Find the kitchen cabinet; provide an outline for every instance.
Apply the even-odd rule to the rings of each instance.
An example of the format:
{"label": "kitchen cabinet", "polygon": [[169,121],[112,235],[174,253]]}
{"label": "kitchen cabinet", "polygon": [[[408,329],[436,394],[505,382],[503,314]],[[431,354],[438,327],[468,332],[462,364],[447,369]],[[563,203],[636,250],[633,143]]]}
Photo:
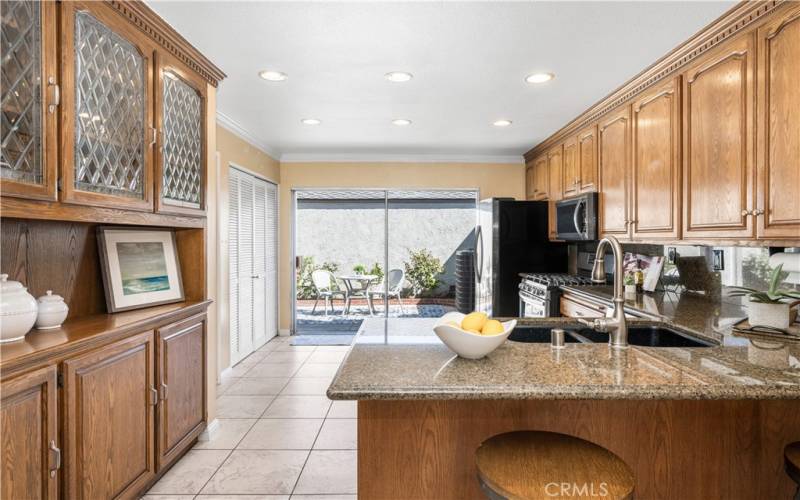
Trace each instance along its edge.
{"label": "kitchen cabinet", "polygon": [[153,61],[155,46],[145,34],[126,21],[106,3],[76,1],[62,3],[62,35],[61,46],[64,77],[62,111],[62,201],[88,205],[153,211],[153,148],[156,132],[153,126]]}
{"label": "kitchen cabinet", "polygon": [[525,184],[526,200],[532,200],[534,197],[534,171],[532,163],[526,166],[525,177]]}
{"label": "kitchen cabinet", "polygon": [[565,293],[560,298],[560,312],[562,316],[573,318],[601,318],[606,316],[606,307],[600,304],[593,303],[571,294]]}
{"label": "kitchen cabinet", "polygon": [[204,128],[206,117],[206,83],[173,56],[161,51],[156,54],[157,69],[156,110],[157,146],[156,151],[155,190],[156,210],[161,213],[186,214],[205,214],[204,192],[205,188],[206,143]]}
{"label": "kitchen cabinet", "polygon": [[562,183],[563,189],[562,193],[563,197],[573,196],[580,193],[581,187],[579,168],[577,137],[571,137],[563,143],[563,154]]}
{"label": "kitchen cabinet", "polygon": [[156,351],[159,400],[157,411],[158,444],[157,465],[159,470],[179,457],[183,450],[189,447],[205,427],[206,394],[205,387],[206,376],[205,367],[206,348],[205,341],[205,315],[199,315],[158,329]]}
{"label": "kitchen cabinet", "polygon": [[592,192],[597,189],[598,165],[598,156],[597,125],[592,125],[585,128],[578,133],[577,140],[577,152],[578,170],[581,193]]}
{"label": "kitchen cabinet", "polygon": [[562,179],[563,157],[563,148],[561,144],[550,151],[547,156],[547,170],[548,180],[547,195],[549,200],[554,201],[560,200],[562,197]]}
{"label": "kitchen cabinet", "polygon": [[540,157],[535,159],[533,163],[533,200],[546,200],[548,196],[548,159],[547,155],[543,155]]}
{"label": "kitchen cabinet", "polygon": [[644,94],[634,101],[632,108],[633,146],[630,198],[631,230],[633,239],[654,239],[665,238],[674,240],[680,238],[681,199],[680,172],[680,84],[676,78],[651,91]]}
{"label": "kitchen cabinet", "polygon": [[628,175],[630,163],[631,138],[630,111],[629,106],[623,106],[604,119],[599,126],[599,223],[601,236],[614,235],[620,238],[627,238],[629,234],[628,189]]}
{"label": "kitchen cabinet", "polygon": [[748,33],[732,40],[703,57],[683,74],[683,112],[684,126],[683,177],[684,223],[683,234],[685,238],[717,238],[748,239],[754,237],[753,204],[753,149],[754,145],[753,114],[755,83],[754,79],[755,59],[753,34]]}
{"label": "kitchen cabinet", "polygon": [[55,201],[57,182],[57,126],[60,91],[57,63],[55,26],[56,20],[56,2],[35,2],[16,0],[3,3],[0,23],[2,63],[0,61],[2,116],[0,127],[0,174],[2,195]]}
{"label": "kitchen cabinet", "polygon": [[159,399],[154,380],[154,344],[152,331],[148,331],[67,360],[63,363],[64,385],[65,475],[66,497],[76,499],[88,499],[122,497],[133,498],[155,477],[154,434],[155,407]]}
{"label": "kitchen cabinet", "polygon": [[57,388],[55,367],[51,366],[39,369],[3,382],[0,412],[3,465],[0,486],[0,495],[3,499],[44,498],[58,499],[58,472],[61,462],[61,452],[58,446],[56,393]]}
{"label": "kitchen cabinet", "polygon": [[757,238],[764,239],[800,238],[800,120],[800,85],[798,81],[798,67],[800,60],[800,6],[796,5],[757,30],[758,62],[758,115],[757,120],[758,134],[757,157],[758,170],[756,204],[749,219],[756,219]]}

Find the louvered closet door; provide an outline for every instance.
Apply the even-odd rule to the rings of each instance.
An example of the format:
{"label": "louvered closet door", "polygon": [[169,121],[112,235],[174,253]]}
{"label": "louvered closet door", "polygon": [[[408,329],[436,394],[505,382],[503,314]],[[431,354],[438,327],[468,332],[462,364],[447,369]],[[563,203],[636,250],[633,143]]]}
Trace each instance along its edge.
{"label": "louvered closet door", "polygon": [[240,198],[239,231],[239,295],[238,299],[239,329],[239,347],[240,359],[252,352],[254,343],[253,326],[253,278],[254,274],[253,243],[254,177],[243,173],[240,176],[239,190]]}
{"label": "louvered closet door", "polygon": [[229,214],[228,229],[229,251],[229,321],[230,343],[231,350],[230,355],[231,366],[241,359],[240,344],[240,326],[238,306],[239,302],[239,229],[240,205],[240,175],[237,170],[229,169]]}
{"label": "louvered closet door", "polygon": [[254,348],[258,348],[265,343],[267,338],[266,329],[267,316],[266,299],[266,199],[267,183],[259,179],[254,179],[253,186],[253,242],[252,247],[253,277],[252,281],[253,341]]}
{"label": "louvered closet door", "polygon": [[270,183],[266,183],[266,277],[265,281],[266,291],[266,306],[267,318],[266,326],[267,340],[278,334],[278,220],[278,194],[277,185]]}

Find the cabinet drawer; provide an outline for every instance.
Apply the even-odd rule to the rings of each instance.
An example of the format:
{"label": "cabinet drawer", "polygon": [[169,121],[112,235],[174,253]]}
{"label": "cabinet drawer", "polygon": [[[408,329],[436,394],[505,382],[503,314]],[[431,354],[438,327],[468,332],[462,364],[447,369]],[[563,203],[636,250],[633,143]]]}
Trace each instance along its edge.
{"label": "cabinet drawer", "polygon": [[591,303],[587,301],[583,301],[573,296],[563,295],[560,300],[560,311],[562,315],[566,317],[589,318],[601,318],[605,316],[606,312],[606,307],[601,305]]}

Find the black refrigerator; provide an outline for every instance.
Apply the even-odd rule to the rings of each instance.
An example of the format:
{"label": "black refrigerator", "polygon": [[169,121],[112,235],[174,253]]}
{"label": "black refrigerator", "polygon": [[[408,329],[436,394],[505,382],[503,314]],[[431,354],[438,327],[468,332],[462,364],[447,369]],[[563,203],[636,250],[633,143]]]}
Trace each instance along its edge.
{"label": "black refrigerator", "polygon": [[519,292],[520,273],[562,273],[568,271],[567,243],[548,241],[548,201],[519,201],[509,198],[491,198],[478,202],[478,222],[476,230],[475,271],[476,309],[494,317],[519,317]]}

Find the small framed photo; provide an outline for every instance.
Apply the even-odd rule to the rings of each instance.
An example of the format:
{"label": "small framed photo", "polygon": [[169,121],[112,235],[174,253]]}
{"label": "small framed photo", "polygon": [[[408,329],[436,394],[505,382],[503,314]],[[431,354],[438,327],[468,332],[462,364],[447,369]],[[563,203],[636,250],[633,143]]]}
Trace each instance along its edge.
{"label": "small framed photo", "polygon": [[175,234],[174,230],[153,228],[118,227],[100,226],[97,230],[98,249],[100,258],[108,312],[111,313],[183,301],[184,297]]}

